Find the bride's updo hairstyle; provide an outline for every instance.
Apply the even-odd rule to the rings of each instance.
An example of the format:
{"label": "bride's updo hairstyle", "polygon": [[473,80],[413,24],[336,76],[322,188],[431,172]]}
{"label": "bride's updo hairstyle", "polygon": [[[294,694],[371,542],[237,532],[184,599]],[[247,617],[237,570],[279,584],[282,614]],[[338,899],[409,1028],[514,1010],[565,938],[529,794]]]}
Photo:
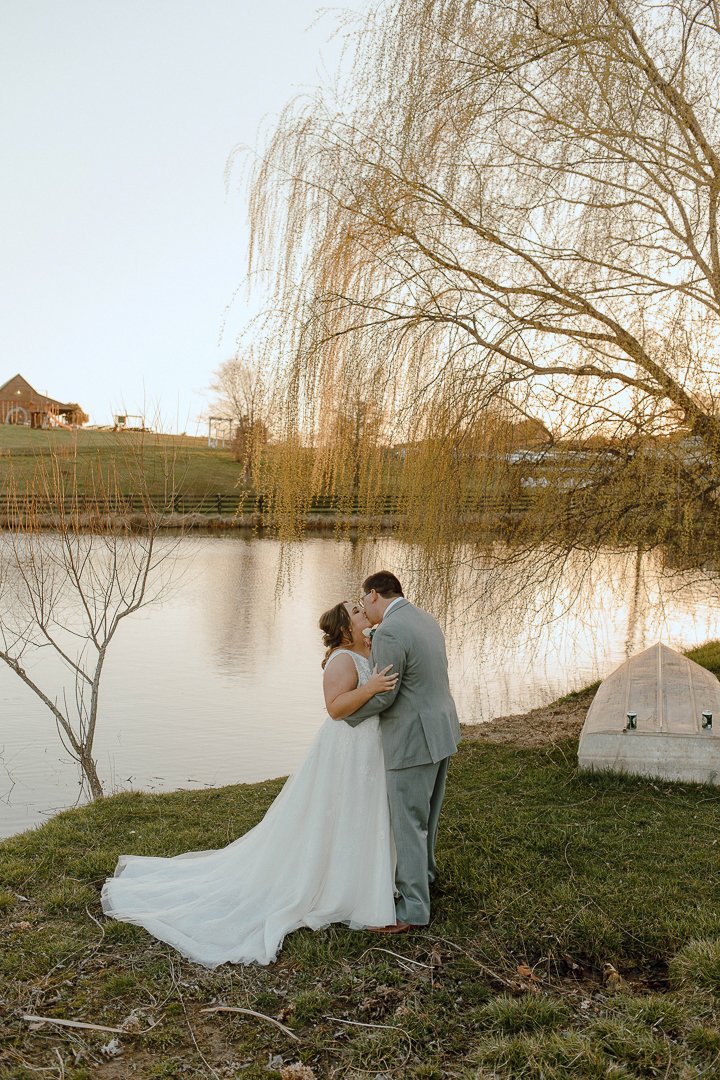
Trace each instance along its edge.
{"label": "bride's updo hairstyle", "polygon": [[323,670],[331,653],[337,648],[352,642],[352,626],[349,614],[343,601],[321,615],[318,625],[323,632],[323,643],[326,647],[326,653],[322,663]]}

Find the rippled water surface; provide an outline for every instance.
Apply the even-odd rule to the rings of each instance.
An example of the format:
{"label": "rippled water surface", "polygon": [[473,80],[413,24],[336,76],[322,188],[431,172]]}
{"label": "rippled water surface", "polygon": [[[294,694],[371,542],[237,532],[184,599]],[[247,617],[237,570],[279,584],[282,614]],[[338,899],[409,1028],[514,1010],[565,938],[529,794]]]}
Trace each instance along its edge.
{"label": "rippled water surface", "polygon": [[[432,577],[418,575],[414,550],[388,539],[359,551],[348,541],[309,539],[287,552],[276,541],[222,536],[182,540],[176,580],[162,601],[125,620],[108,654],[96,747],[97,765],[108,790],[144,789],[155,790],[249,782],[286,774],[298,765],[325,716],[321,688],[319,614],[340,599],[357,597],[363,575],[381,567],[392,567],[403,578],[410,600],[423,587],[425,604],[446,620],[452,684],[462,722],[473,723],[537,706],[607,674],[630,654],[660,639],[677,648],[720,636],[720,588],[714,571],[670,573],[653,556],[601,553],[547,568],[529,585],[516,568],[490,580],[490,562],[476,557],[456,571],[449,612],[433,596]],[[74,804],[79,792],[77,773],[61,745],[51,715],[10,669],[0,669],[0,834],[6,835],[42,822],[56,810]],[[45,661],[41,655],[33,670],[41,680]]]}

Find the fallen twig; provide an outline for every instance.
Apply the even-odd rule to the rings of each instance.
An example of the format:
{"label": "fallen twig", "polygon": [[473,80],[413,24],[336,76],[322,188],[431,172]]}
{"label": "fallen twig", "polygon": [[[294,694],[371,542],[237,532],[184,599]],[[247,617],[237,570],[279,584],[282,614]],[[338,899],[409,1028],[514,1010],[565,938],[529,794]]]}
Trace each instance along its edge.
{"label": "fallen twig", "polygon": [[431,970],[432,966],[402,955],[385,948],[377,947],[371,947],[361,954],[360,960],[370,952],[377,951],[390,955],[401,961],[426,969]]}
{"label": "fallen twig", "polygon": [[158,1021],[141,1030],[131,1030],[121,1027],[113,1027],[86,1022],[70,1020],[61,1018],[40,1016],[32,1014],[23,1014],[21,1018],[27,1022],[36,1023],[50,1023],[60,1026],[78,1029],[93,1030],[113,1033],[125,1035],[131,1035],[144,1034],[150,1031],[162,1021]]}
{"label": "fallen twig", "polygon": [[60,1051],[56,1046],[54,1052],[58,1059],[60,1071],[59,1080],[64,1080],[65,1076],[65,1067],[64,1060]]}
{"label": "fallen twig", "polygon": [[85,910],[90,919],[97,925],[100,930],[102,935],[101,940],[105,937],[106,933],[105,927],[100,922],[90,911],[88,907],[86,906]]}
{"label": "fallen twig", "polygon": [[212,1076],[217,1080],[221,1080],[220,1076],[212,1067],[200,1048],[195,1035],[186,1007],[172,959],[169,964],[172,981],[179,999],[191,1038],[197,1052],[203,1063]]}
{"label": "fallen twig", "polygon": [[223,1005],[202,1008],[199,1012],[206,1013],[225,1012],[241,1014],[264,1020],[274,1025],[295,1041],[300,1042],[300,1038],[290,1029],[274,1018],[265,1014],[249,1009],[238,1007],[224,1006]]}
{"label": "fallen twig", "polygon": [[429,940],[434,940],[450,946],[465,956],[480,969],[483,973],[499,982],[509,988],[514,989],[514,983],[477,959],[477,958],[455,943],[447,939],[434,937]]}
{"label": "fallen twig", "polygon": [[31,1014],[23,1014],[22,1019],[28,1022],[39,1023],[50,1023],[60,1026],[81,1029],[101,1031],[122,1034],[129,1034],[122,1028],[104,1026],[86,1022],[76,1021],[53,1017],[47,1017]]}
{"label": "fallen twig", "polygon": [[353,1021],[345,1019],[329,1016],[325,1016],[324,1019],[334,1022],[349,1025],[370,1028],[376,1028],[385,1029],[403,1032],[409,1039],[410,1037],[408,1033],[397,1025],[392,1025]]}

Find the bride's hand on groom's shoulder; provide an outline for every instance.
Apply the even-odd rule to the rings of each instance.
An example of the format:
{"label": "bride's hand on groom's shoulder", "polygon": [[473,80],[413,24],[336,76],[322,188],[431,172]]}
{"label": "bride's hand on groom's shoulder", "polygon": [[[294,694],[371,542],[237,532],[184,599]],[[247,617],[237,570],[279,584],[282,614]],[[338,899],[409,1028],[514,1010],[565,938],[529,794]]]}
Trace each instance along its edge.
{"label": "bride's hand on groom's shoulder", "polygon": [[392,664],[385,667],[380,672],[375,664],[372,674],[368,680],[367,685],[370,690],[371,687],[373,695],[395,689],[398,677],[398,673],[392,673]]}

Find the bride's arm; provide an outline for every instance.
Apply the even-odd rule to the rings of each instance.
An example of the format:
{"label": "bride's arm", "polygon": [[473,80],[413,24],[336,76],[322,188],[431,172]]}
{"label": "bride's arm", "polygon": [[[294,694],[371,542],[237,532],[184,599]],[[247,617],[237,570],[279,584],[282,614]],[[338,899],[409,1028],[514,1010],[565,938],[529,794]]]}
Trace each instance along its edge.
{"label": "bride's arm", "polygon": [[390,668],[386,668],[383,672],[374,672],[368,681],[361,686],[357,686],[358,680],[357,670],[350,656],[343,655],[337,657],[332,664],[327,666],[324,673],[323,686],[326,706],[329,714],[334,720],[340,720],[354,712],[369,701],[376,694],[394,688],[397,677],[389,674]]}
{"label": "bride's arm", "polygon": [[354,727],[372,715],[382,714],[395,700],[403,680],[406,666],[406,653],[404,648],[394,637],[390,630],[378,628],[377,636],[373,640],[373,659],[377,661],[377,665],[390,665],[397,678],[393,685],[386,690],[380,693],[370,702],[358,707],[353,713],[343,718],[348,725]]}

